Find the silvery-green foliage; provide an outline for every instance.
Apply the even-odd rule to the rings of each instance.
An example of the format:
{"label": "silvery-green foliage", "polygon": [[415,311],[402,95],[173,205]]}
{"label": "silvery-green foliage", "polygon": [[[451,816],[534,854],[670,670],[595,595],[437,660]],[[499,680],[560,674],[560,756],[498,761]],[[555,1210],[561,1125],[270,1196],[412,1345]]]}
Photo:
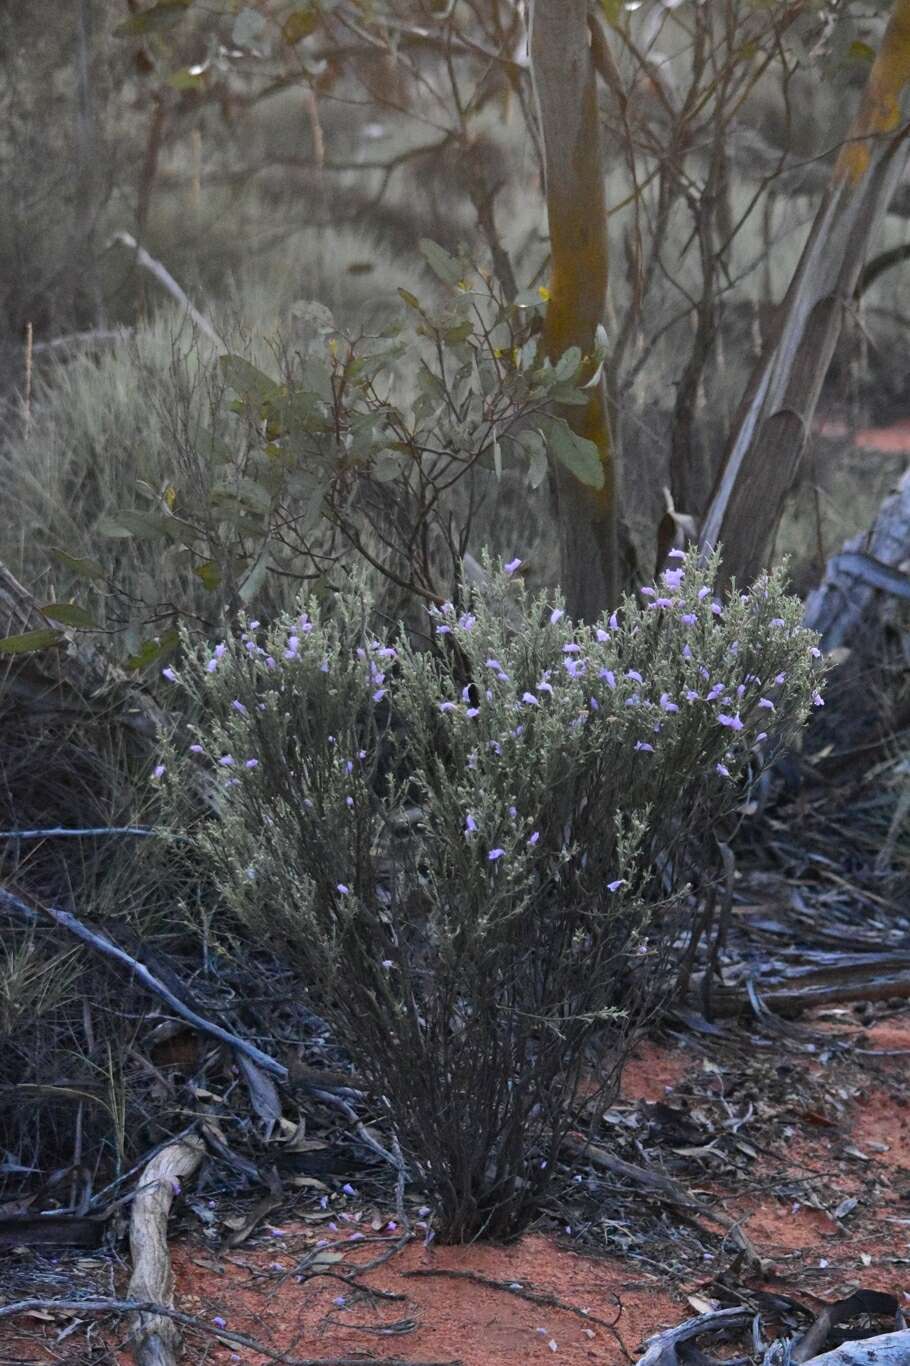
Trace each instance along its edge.
{"label": "silvery-green foliage", "polygon": [[195,829],[193,837],[232,911],[300,965],[306,989],[389,1108],[403,1145],[435,1194],[445,1230],[452,1237],[517,1230],[537,1199],[565,1128],[588,1041],[596,1035],[613,1070],[635,1021],[672,985],[672,944],[692,873],[697,873],[718,822],[742,797],[742,777],[769,745],[793,734],[818,696],[821,667],[815,640],[776,575],[720,603],[710,587],[716,564],[700,570],[693,552],[611,616],[591,626],[574,626],[555,597],[529,597],[512,563],[494,567],[461,613],[449,602],[430,609],[434,650],[372,635],[363,599],[350,592],[328,612],[313,600],[264,629],[252,620],[214,649],[192,650],[168,678],[192,697],[200,721],[192,754],[164,753],[155,780],[179,798],[191,763],[207,764],[222,786],[221,817]]}

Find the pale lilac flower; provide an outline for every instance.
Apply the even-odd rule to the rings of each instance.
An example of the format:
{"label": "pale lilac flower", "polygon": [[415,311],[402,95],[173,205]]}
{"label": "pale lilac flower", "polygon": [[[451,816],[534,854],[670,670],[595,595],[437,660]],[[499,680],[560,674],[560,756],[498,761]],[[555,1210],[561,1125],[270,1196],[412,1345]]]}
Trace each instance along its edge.
{"label": "pale lilac flower", "polygon": [[504,572],[508,575],[512,575],[522,565],[522,559],[516,558],[503,566]]}
{"label": "pale lilac flower", "polygon": [[683,646],[681,653],[683,658],[687,660],[692,658],[692,651],[690,646],[687,641]]}
{"label": "pale lilac flower", "polygon": [[551,612],[550,619],[550,624],[553,625],[557,624],[564,616],[564,610],[560,608],[556,608]]}
{"label": "pale lilac flower", "polygon": [[465,830],[466,834],[476,831],[476,822],[473,816],[469,813],[466,817]]}
{"label": "pale lilac flower", "polygon": [[218,762],[221,767],[231,767],[235,765],[235,760],[232,755],[226,754],[219,758]]}
{"label": "pale lilac flower", "polygon": [[170,682],[175,684],[177,680],[177,676],[175,672],[170,666],[162,670],[162,676]]}
{"label": "pale lilac flower", "polygon": [[715,771],[721,776],[730,777],[730,771],[723,763],[715,763]]}
{"label": "pale lilac flower", "polygon": [[571,678],[577,678],[585,672],[586,664],[586,660],[578,660],[570,656],[564,659],[563,664],[564,668]]}
{"label": "pale lilac flower", "polygon": [[627,671],[625,676],[641,684],[644,682],[642,675],[637,670],[631,669]]}
{"label": "pale lilac flower", "polygon": [[674,548],[667,552],[667,557],[677,559],[685,559],[686,557],[685,553],[682,549]]}
{"label": "pale lilac flower", "polygon": [[287,647],[284,653],[284,657],[289,660],[296,658],[299,650],[300,641],[298,636],[291,634],[288,638]]}
{"label": "pale lilac flower", "polygon": [[226,1328],[226,1321],[221,1315],[215,1315],[212,1319],[212,1324],[219,1328]]}
{"label": "pale lilac flower", "polygon": [[438,704],[439,712],[446,713],[456,710],[456,704],[451,701],[445,701]]}
{"label": "pale lilac flower", "polygon": [[614,672],[608,668],[605,668],[600,671],[598,676],[607,683],[608,687],[612,690],[614,690],[616,686],[616,680]]}
{"label": "pale lilac flower", "polygon": [[385,959],[387,960],[382,960],[381,965],[384,969],[391,969],[394,965],[393,960]]}
{"label": "pale lilac flower", "polygon": [[495,752],[497,756],[501,756],[502,752],[502,748],[498,741],[494,740],[490,740],[487,747]]}
{"label": "pale lilac flower", "polygon": [[569,642],[563,645],[563,653],[569,654],[570,653],[579,653],[581,650],[581,646],[574,642]]}
{"label": "pale lilac flower", "polygon": [[159,780],[163,777],[166,771],[166,765],[159,764],[154,768],[152,776],[154,779]]}
{"label": "pale lilac flower", "polygon": [[725,692],[725,684],[719,682],[714,684],[706,696],[706,701],[711,702],[715,700]]}
{"label": "pale lilac flower", "polygon": [[342,1187],[342,1192],[347,1195],[352,1197],[356,1195],[356,1191],[354,1187],[349,1183],[345,1183]]}
{"label": "pale lilac flower", "polygon": [[224,655],[226,651],[226,645],[223,643],[218,643],[214,649],[214,657],[220,660]]}
{"label": "pale lilac flower", "polygon": [[514,805],[510,805],[508,809],[508,813],[513,820],[517,817],[517,809]]}
{"label": "pale lilac flower", "polygon": [[269,670],[274,670],[278,667],[275,659],[271,656],[267,656],[265,661],[266,665]]}
{"label": "pale lilac flower", "polygon": [[810,657],[815,658],[820,658],[822,655],[822,651],[816,646],[812,646],[809,650]]}
{"label": "pale lilac flower", "polygon": [[451,634],[451,626],[443,624],[436,626],[435,631],[436,634]]}
{"label": "pale lilac flower", "polygon": [[198,754],[202,754],[205,752],[203,746],[197,743],[195,743],[189,746],[190,752]]}
{"label": "pale lilac flower", "polygon": [[500,661],[491,657],[486,659],[485,664],[487,668],[502,672],[502,666]]}
{"label": "pale lilac flower", "polygon": [[615,879],[607,884],[607,889],[611,892],[616,892],[623,884],[624,879]]}
{"label": "pale lilac flower", "polygon": [[258,758],[253,757],[248,759],[244,763],[244,767],[249,770],[255,769],[259,764]]}
{"label": "pale lilac flower", "polygon": [[700,700],[700,694],[695,690],[691,689],[687,689],[684,694],[687,701],[692,702]]}
{"label": "pale lilac flower", "polygon": [[817,690],[812,693],[812,705],[816,707],[820,707],[825,705],[824,701],[819,692]]}
{"label": "pale lilac flower", "polygon": [[738,732],[744,729],[744,724],[738,714],[731,715],[722,713],[718,713],[717,718],[718,722],[723,726]]}
{"label": "pale lilac flower", "polygon": [[372,694],[372,700],[377,703],[381,701],[386,694],[386,688],[380,688]]}
{"label": "pale lilac flower", "polygon": [[785,681],[786,677],[786,673],[780,673],[775,676],[774,682],[778,685],[782,685]]}
{"label": "pale lilac flower", "polygon": [[528,845],[533,846],[537,844],[540,838],[539,832],[535,830],[531,835],[527,841]]}
{"label": "pale lilac flower", "polygon": [[210,673],[214,673],[218,664],[217,658],[213,656],[206,664],[206,671]]}
{"label": "pale lilac flower", "polygon": [[245,705],[238,699],[234,699],[231,703],[231,708],[240,715],[247,715],[248,711]]}
{"label": "pale lilac flower", "polygon": [[757,734],[756,739],[756,743],[759,743],[767,739],[767,732],[762,731]]}
{"label": "pale lilac flower", "polygon": [[684,577],[684,570],[680,569],[670,569],[664,571],[662,578],[663,582],[667,588],[673,591],[677,591],[681,588]]}
{"label": "pale lilac flower", "polygon": [[343,883],[337,883],[337,891],[343,895],[349,894],[350,890],[349,886]]}
{"label": "pale lilac flower", "polygon": [[354,807],[354,800],[352,796],[348,795],[345,799],[345,802],[349,809]]}
{"label": "pale lilac flower", "polygon": [[522,694],[522,701],[528,705],[534,705],[539,706],[540,704],[539,700],[536,695],[528,691],[527,691]]}
{"label": "pale lilac flower", "polygon": [[598,642],[603,643],[609,639],[609,633],[602,628],[596,628],[596,638]]}
{"label": "pale lilac flower", "polygon": [[518,739],[524,732],[524,724],[520,724],[511,731],[512,737]]}
{"label": "pale lilac flower", "polygon": [[553,694],[553,689],[548,680],[549,670],[542,680],[538,681],[536,685],[538,692],[546,692],[551,695]]}
{"label": "pale lilac flower", "polygon": [[668,713],[673,713],[678,712],[679,708],[677,704],[673,701],[665,691],[660,697],[660,705],[663,710]]}
{"label": "pale lilac flower", "polygon": [[774,711],[775,709],[775,704],[769,699],[761,697],[756,705],[759,708]]}
{"label": "pale lilac flower", "polygon": [[773,627],[784,627],[785,623],[784,619],[778,617],[770,620],[769,625]]}
{"label": "pale lilac flower", "polygon": [[694,625],[697,621],[697,616],[693,613],[682,613],[680,619],[685,625]]}
{"label": "pale lilac flower", "polygon": [[478,715],[479,715],[480,709],[477,707],[471,707],[467,708],[465,713],[466,717],[472,719]]}
{"label": "pale lilac flower", "polygon": [[711,609],[712,613],[716,616],[722,615],[723,611],[721,604],[716,601],[712,601],[711,605]]}
{"label": "pale lilac flower", "polygon": [[464,613],[459,620],[459,625],[464,631],[469,632],[472,630],[476,622],[476,615],[469,613]]}
{"label": "pale lilac flower", "polygon": [[634,693],[625,700],[624,705],[628,707],[639,705],[641,700],[639,693]]}
{"label": "pale lilac flower", "polygon": [[589,705],[591,709],[595,711],[599,709],[599,703],[595,696],[591,696],[589,699]]}
{"label": "pale lilac flower", "polygon": [[330,667],[328,657],[324,656],[322,661],[320,665],[320,671],[324,673],[328,673],[330,671]]}
{"label": "pale lilac flower", "polygon": [[619,625],[617,612],[615,610],[611,615],[608,623],[611,631],[615,631],[618,630]]}
{"label": "pale lilac flower", "polygon": [[487,856],[488,861],[497,861],[507,853],[503,848],[496,848],[491,850],[490,850]]}
{"label": "pale lilac flower", "polygon": [[650,743],[642,741],[637,741],[634,747],[636,751],[649,752],[654,753],[654,748]]}
{"label": "pale lilac flower", "polygon": [[708,586],[704,585],[697,591],[697,597],[699,601],[703,601],[709,595],[711,590]]}

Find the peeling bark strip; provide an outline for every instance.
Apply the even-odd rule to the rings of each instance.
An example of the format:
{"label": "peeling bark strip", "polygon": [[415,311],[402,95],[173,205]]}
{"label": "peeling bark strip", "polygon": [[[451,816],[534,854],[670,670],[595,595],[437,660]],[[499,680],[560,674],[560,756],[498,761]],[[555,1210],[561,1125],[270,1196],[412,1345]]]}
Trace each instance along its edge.
{"label": "peeling bark strip", "polygon": [[[173,1275],[167,1247],[167,1229],[169,1213],[181,1182],[193,1174],[202,1159],[205,1147],[198,1137],[191,1135],[164,1148],[148,1163],[133,1201],[130,1229],[130,1243],[133,1271],[128,1290],[129,1299],[173,1306]],[[136,1316],[133,1332],[133,1351],[137,1366],[176,1366],[180,1335],[174,1320],[160,1315],[142,1313]]]}
{"label": "peeling bark strip", "polygon": [[[543,349],[553,361],[574,345],[589,357],[594,347],[596,326],[604,321],[608,269],[607,218],[601,157],[600,122],[588,23],[588,0],[533,0],[530,23],[531,66],[543,137],[547,204],[552,259],[550,295],[543,335]],[[593,387],[587,407],[568,407],[562,414],[576,433],[595,443],[600,453],[604,477],[602,489],[588,488],[561,466],[554,466],[562,557],[561,583],[570,616],[591,622],[616,600],[617,584],[616,551],[616,477],[603,379]]]}
{"label": "peeling bark strip", "polygon": [[843,313],[853,297],[869,248],[907,163],[910,146],[902,114],[910,81],[910,0],[896,1],[862,98],[779,315],[772,341],[752,375],[730,439],[702,527],[701,542],[705,555],[720,543],[725,577],[747,585],[762,570],[783,503],[802,456],[824,378],[841,331]]}

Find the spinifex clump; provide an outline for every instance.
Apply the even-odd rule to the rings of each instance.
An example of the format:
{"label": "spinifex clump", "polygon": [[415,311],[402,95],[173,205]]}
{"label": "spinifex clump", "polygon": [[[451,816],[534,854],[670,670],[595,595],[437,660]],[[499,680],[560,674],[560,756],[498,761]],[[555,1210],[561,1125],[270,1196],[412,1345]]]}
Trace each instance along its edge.
{"label": "spinifex clump", "polygon": [[191,653],[171,678],[200,704],[195,757],[166,751],[156,779],[179,794],[185,765],[203,759],[224,782],[223,814],[192,833],[230,908],[299,964],[304,989],[384,1102],[403,1149],[435,1200],[438,1235],[449,1240],[515,1235],[536,1209],[568,1126],[588,1043],[596,1042],[606,1083],[612,1085],[629,1036],[672,982],[672,951],[690,871],[698,865],[718,819],[741,796],[741,778],[768,730],[780,741],[804,722],[822,673],[815,642],[776,576],[721,604],[712,594],[712,574],[687,557],[607,620],[576,628],[554,598],[528,598],[510,563],[494,571],[461,613],[450,604],[431,611],[438,651],[417,652],[403,640],[378,640],[364,627],[362,602],[343,597],[327,618],[313,602],[263,630],[253,621],[213,650]]}

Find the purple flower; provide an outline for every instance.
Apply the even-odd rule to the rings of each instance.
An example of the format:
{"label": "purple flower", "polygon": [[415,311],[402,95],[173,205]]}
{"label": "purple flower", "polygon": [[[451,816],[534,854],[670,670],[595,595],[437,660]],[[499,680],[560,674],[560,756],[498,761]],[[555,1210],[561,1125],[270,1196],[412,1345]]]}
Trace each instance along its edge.
{"label": "purple flower", "polygon": [[816,646],[812,646],[809,650],[810,657],[815,658],[820,658],[822,654],[821,650]]}
{"label": "purple flower", "polygon": [[540,704],[539,700],[536,695],[526,690],[522,695],[522,701],[526,704],[539,706]]}
{"label": "purple flower", "polygon": [[267,656],[265,661],[266,665],[269,670],[275,670],[278,666],[273,656]]}
{"label": "purple flower", "polygon": [[722,615],[723,609],[720,603],[716,601],[712,601],[711,606],[711,610],[714,615],[718,616]]}
{"label": "purple flower", "polygon": [[244,767],[249,770],[255,769],[259,764],[258,758],[253,757],[248,759],[244,763]]}
{"label": "purple flower", "polygon": [[652,598],[656,597],[656,590],[650,586],[645,586],[640,589],[640,593],[644,596]]}
{"label": "purple flower", "polygon": [[386,694],[386,688],[381,688],[372,693],[372,700],[377,703],[381,701]]}
{"label": "purple flower", "polygon": [[730,777],[729,769],[723,763],[715,763],[715,771],[721,776],[726,777]]}
{"label": "purple flower", "polygon": [[773,627],[784,627],[785,623],[784,619],[778,617],[770,620],[769,625]]}
{"label": "purple flower", "polygon": [[627,671],[625,676],[641,684],[644,682],[642,675],[637,670],[631,669]]}
{"label": "purple flower", "polygon": [[762,696],[756,704],[758,708],[774,711],[775,707],[774,702]]}
{"label": "purple flower", "polygon": [[708,586],[704,585],[697,591],[697,597],[699,601],[703,601],[709,595],[711,590]]}
{"label": "purple flower", "polygon": [[723,694],[726,685],[722,683],[715,683],[706,696],[706,701],[710,702],[715,700]]}
{"label": "purple flower", "polygon": [[569,642],[563,645],[563,653],[569,654],[570,653],[579,653],[581,650],[581,646],[574,642]]}
{"label": "purple flower", "polygon": [[668,558],[679,559],[686,559],[685,553],[682,549],[674,548],[668,551],[667,556]]}
{"label": "purple flower", "polygon": [[235,765],[235,760],[232,755],[227,754],[218,759],[219,766],[226,767],[231,767]]}
{"label": "purple flower", "polygon": [[464,613],[459,619],[458,625],[465,631],[469,633],[472,629],[476,622],[476,615],[469,613]]}
{"label": "purple flower", "polygon": [[607,889],[611,892],[616,892],[623,884],[624,879],[615,879],[607,884]]}
{"label": "purple flower", "polygon": [[602,628],[596,628],[596,638],[598,642],[603,643],[609,639],[609,633]]}
{"label": "purple flower", "polygon": [[820,707],[825,705],[824,701],[819,692],[817,690],[812,693],[812,705],[816,707]]}
{"label": "purple flower", "polygon": [[324,656],[322,661],[320,665],[320,671],[324,673],[328,673],[330,671],[330,667],[328,657]]}
{"label": "purple flower", "polygon": [[476,831],[476,822],[473,816],[469,813],[466,817],[465,828],[465,834]]}
{"label": "purple flower", "polygon": [[599,710],[599,703],[595,696],[591,696],[589,699],[589,706],[593,711]]}
{"label": "purple flower", "polygon": [[471,707],[467,708],[465,713],[466,717],[472,719],[478,715],[479,715],[480,709],[477,707]]}
{"label": "purple flower", "polygon": [[219,1328],[226,1328],[226,1321],[221,1315],[215,1315],[212,1319],[212,1324]]}
{"label": "purple flower", "polygon": [[519,558],[515,558],[503,566],[504,572],[508,575],[512,575],[521,565],[523,561]]}
{"label": "purple flower", "polygon": [[198,754],[202,754],[205,752],[203,746],[197,743],[195,743],[189,746],[190,752]]}
{"label": "purple flower", "polygon": [[451,626],[444,624],[436,626],[435,631],[436,634],[444,634],[451,633]]}
{"label": "purple flower", "polygon": [[563,664],[564,668],[571,678],[576,678],[580,676],[585,672],[586,666],[586,660],[577,660],[570,656],[564,659]]}
{"label": "purple flower", "polygon": [[611,615],[608,622],[611,631],[615,631],[618,630],[619,625],[617,612],[615,610]]}
{"label": "purple flower", "polygon": [[159,764],[153,769],[152,777],[157,780],[163,777],[166,771],[166,765]]}
{"label": "purple flower", "polygon": [[785,681],[786,677],[786,673],[780,673],[775,676],[774,682],[778,685],[782,685]]}
{"label": "purple flower", "polygon": [[697,618],[696,614],[688,612],[681,614],[680,620],[687,625],[692,625],[697,622]]}
{"label": "purple flower", "polygon": [[356,1191],[354,1187],[349,1183],[345,1183],[342,1187],[342,1192],[347,1195],[352,1197],[356,1195]]}
{"label": "purple flower", "polygon": [[536,685],[538,692],[546,692],[551,695],[553,694],[553,689],[546,676],[542,680],[538,681]]}
{"label": "purple flower", "polygon": [[551,612],[550,619],[550,624],[553,625],[557,624],[564,616],[564,610],[560,608],[556,608]]}
{"label": "purple flower", "polygon": [[608,668],[605,668],[600,671],[598,676],[607,683],[608,687],[612,690],[614,690],[616,686],[616,680],[614,672]]}
{"label": "purple flower", "polygon": [[762,731],[757,734],[756,739],[756,743],[759,743],[767,739],[767,732]]}
{"label": "purple flower", "polygon": [[246,706],[238,699],[234,699],[231,703],[231,708],[239,714],[243,715],[247,715],[248,713]]}
{"label": "purple flower", "polygon": [[212,673],[216,670],[218,662],[217,658],[213,656],[206,664],[206,672]]}
{"label": "purple flower", "polygon": [[177,680],[177,676],[173,669],[169,667],[162,669],[162,676],[170,682],[174,684]]}
{"label": "purple flower", "polygon": [[345,799],[345,802],[348,808],[354,808],[354,800],[352,796],[348,795]]}
{"label": "purple flower", "polygon": [[636,751],[649,752],[654,753],[654,748],[650,743],[638,740],[634,747]]}
{"label": "purple flower", "polygon": [[744,724],[738,714],[731,715],[722,713],[718,713],[717,718],[718,722],[723,726],[738,732],[744,729]]}
{"label": "purple flower", "polygon": [[681,588],[684,577],[684,570],[680,569],[670,569],[663,572],[662,579],[667,588],[673,591],[677,591]]}
{"label": "purple flower", "polygon": [[349,894],[350,890],[349,886],[343,883],[337,883],[337,890],[340,894],[344,895]]}
{"label": "purple flower", "polygon": [[340,1295],[335,1297],[333,1303],[338,1307],[344,1307],[346,1303],[346,1296]]}
{"label": "purple flower", "polygon": [[672,701],[668,694],[665,692],[660,695],[660,705],[663,710],[668,713],[673,713],[678,712],[679,708],[677,704]]}
{"label": "purple flower", "polygon": [[527,841],[528,845],[533,846],[537,844],[539,840],[540,836],[539,832],[535,830],[531,835]]}
{"label": "purple flower", "polygon": [[445,701],[437,705],[441,713],[446,713],[456,710],[456,704],[451,701]]}
{"label": "purple flower", "polygon": [[503,848],[495,848],[490,850],[487,856],[488,861],[497,861],[507,853]]}
{"label": "purple flower", "polygon": [[300,641],[298,636],[292,635],[288,637],[287,647],[284,653],[284,657],[289,660],[296,658],[299,650]]}

